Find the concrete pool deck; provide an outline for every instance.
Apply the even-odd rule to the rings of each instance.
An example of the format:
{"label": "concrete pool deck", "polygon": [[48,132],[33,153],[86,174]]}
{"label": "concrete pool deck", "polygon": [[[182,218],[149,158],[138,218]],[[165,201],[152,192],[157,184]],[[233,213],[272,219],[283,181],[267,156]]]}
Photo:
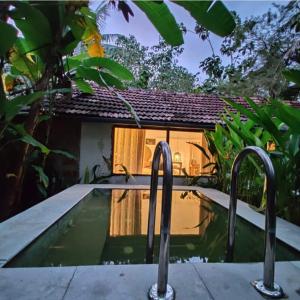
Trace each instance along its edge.
{"label": "concrete pool deck", "polygon": [[[147,290],[157,279],[157,265],[89,266],[50,268],[1,268],[10,260],[31,243],[82,200],[89,193],[95,188],[142,189],[149,189],[149,186],[124,185],[75,185],[8,220],[0,224],[0,295],[0,299],[146,299]],[[241,264],[221,264],[217,263],[205,264],[191,263],[193,264],[178,264],[170,265],[169,282],[175,288],[178,299],[263,299],[250,284],[251,281],[262,278],[263,267],[261,263]],[[300,299],[300,262],[276,262],[276,282],[280,284],[291,299]],[[300,251],[300,228],[282,219],[277,218],[277,238]],[[229,196],[216,190],[197,187],[183,186],[174,186],[174,190],[196,190],[224,207],[229,208]],[[238,201],[237,208],[237,214],[251,223],[263,229],[265,220],[264,215],[257,213],[242,201]]]}
{"label": "concrete pool deck", "polygon": [[[26,300],[77,300],[92,300],[96,299],[111,300],[140,300],[147,299],[147,293],[150,286],[157,280],[157,265],[125,265],[113,266],[91,266],[44,268],[0,269],[0,299],[11,300],[19,299]],[[250,281],[261,278],[262,272],[262,263],[244,264],[215,264],[171,264],[169,270],[169,282],[175,290],[177,300],[192,300],[196,299],[211,300],[261,300],[265,299],[251,286]],[[300,262],[276,262],[276,280],[282,287],[290,300],[300,299]]]}

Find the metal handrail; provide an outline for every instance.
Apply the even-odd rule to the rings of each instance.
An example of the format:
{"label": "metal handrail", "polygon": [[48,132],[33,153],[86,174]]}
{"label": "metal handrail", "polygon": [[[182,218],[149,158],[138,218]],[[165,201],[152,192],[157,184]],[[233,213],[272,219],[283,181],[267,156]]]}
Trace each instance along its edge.
{"label": "metal handrail", "polygon": [[253,282],[254,287],[261,293],[270,297],[277,298],[282,297],[283,292],[280,286],[274,282],[275,266],[276,231],[275,197],[276,192],[275,171],[271,160],[265,151],[258,147],[250,146],[243,149],[236,157],[233,164],[231,174],[231,181],[230,202],[228,218],[229,218],[228,225],[228,233],[227,246],[226,261],[232,262],[233,257],[235,238],[236,213],[237,201],[237,179],[241,164],[245,157],[250,154],[255,154],[263,163],[266,175],[267,205],[265,215],[265,242],[264,265],[263,280],[257,280]]}
{"label": "metal handrail", "polygon": [[162,141],[158,143],[155,149],[152,165],[151,182],[149,207],[146,254],[146,263],[153,263],[154,236],[155,230],[155,220],[158,178],[158,174],[161,154],[163,158],[163,178],[162,201],[160,235],[160,248],[159,257],[158,278],[157,282],[150,288],[148,297],[151,299],[167,299],[169,300],[174,299],[175,295],[173,288],[168,283],[169,248],[170,234],[171,205],[172,199],[173,176],[171,151],[167,142]]}

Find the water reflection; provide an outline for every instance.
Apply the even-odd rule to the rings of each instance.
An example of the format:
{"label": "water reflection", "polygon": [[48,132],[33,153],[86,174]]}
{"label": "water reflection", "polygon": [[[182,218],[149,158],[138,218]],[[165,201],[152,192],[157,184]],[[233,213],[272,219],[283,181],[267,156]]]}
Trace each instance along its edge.
{"label": "water reflection", "polygon": [[[113,190],[112,194],[110,220],[110,227],[109,232],[111,237],[138,235],[146,235],[147,231],[149,201],[150,191],[140,190]],[[198,194],[190,192],[189,193],[185,193],[178,191],[173,192],[172,206],[171,229],[171,235],[202,235],[211,221],[213,220],[214,214],[208,201],[202,199]],[[155,234],[159,234],[162,191],[158,191],[158,195],[155,230]]]}

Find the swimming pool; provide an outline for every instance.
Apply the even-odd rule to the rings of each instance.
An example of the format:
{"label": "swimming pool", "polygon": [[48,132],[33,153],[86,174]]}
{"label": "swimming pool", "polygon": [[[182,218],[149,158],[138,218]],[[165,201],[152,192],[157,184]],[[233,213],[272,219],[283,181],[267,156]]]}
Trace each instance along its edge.
{"label": "swimming pool", "polygon": [[[145,253],[149,198],[150,192],[146,190],[94,189],[71,210],[6,265],[6,267],[74,266],[81,265],[114,264],[136,264],[145,263]],[[191,192],[183,191],[173,191],[170,249],[170,263],[207,262],[223,262],[225,257],[225,249],[227,234],[227,210],[196,191]],[[263,261],[264,245],[264,232],[248,222],[238,217],[236,235],[235,262],[250,262]],[[300,260],[300,253],[281,242],[277,240],[276,260]],[[161,191],[158,191],[157,215],[155,232],[156,236],[155,246],[156,253],[154,261],[157,262],[161,201]]]}

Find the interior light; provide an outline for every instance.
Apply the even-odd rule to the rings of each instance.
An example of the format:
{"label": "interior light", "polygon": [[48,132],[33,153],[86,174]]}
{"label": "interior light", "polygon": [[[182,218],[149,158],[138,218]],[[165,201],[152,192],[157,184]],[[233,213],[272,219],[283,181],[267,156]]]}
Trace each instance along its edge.
{"label": "interior light", "polygon": [[175,152],[174,155],[174,161],[177,162],[181,162],[181,156],[180,152]]}

